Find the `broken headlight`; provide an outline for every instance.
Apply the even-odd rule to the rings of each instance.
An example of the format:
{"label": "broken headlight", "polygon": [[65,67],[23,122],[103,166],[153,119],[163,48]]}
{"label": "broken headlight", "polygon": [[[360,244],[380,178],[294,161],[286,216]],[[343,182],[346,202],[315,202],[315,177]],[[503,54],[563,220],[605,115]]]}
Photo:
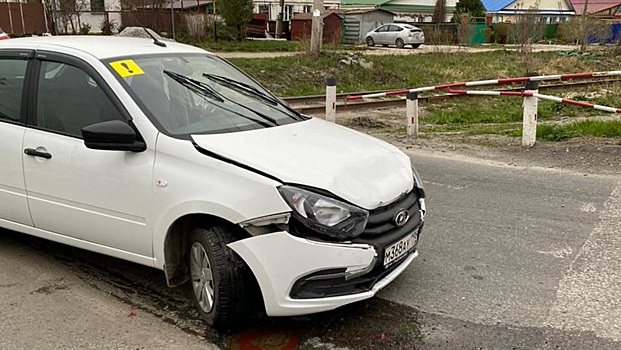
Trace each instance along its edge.
{"label": "broken headlight", "polygon": [[366,226],[369,214],[368,211],[332,198],[299,188],[285,185],[278,188],[281,195],[290,207],[293,209],[292,216],[305,226],[313,231],[337,240],[344,240],[351,239],[361,234]]}

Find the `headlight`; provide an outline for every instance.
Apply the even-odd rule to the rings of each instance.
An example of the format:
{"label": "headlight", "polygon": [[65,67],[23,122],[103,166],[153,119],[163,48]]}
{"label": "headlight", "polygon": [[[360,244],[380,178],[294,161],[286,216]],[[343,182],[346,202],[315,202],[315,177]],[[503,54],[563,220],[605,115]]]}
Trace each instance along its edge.
{"label": "headlight", "polygon": [[306,227],[316,232],[338,240],[351,239],[361,234],[366,226],[369,214],[368,211],[326,196],[321,195],[310,191],[291,186],[282,186],[278,188],[281,195],[293,210],[292,215]]}

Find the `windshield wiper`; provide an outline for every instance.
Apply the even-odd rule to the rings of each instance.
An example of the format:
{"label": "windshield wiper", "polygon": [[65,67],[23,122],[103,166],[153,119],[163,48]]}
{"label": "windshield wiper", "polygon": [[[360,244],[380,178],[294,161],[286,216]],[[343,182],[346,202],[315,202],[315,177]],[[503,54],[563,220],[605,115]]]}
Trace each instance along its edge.
{"label": "windshield wiper", "polygon": [[186,76],[167,70],[163,70],[163,73],[180,84],[196,92],[201,92],[203,95],[211,97],[219,102],[223,102],[226,100],[234,104],[244,108],[254,113],[273,125],[268,124],[264,121],[249,117],[243,114],[221,106],[220,107],[228,111],[267,127],[271,126],[277,126],[278,124],[274,119],[254,110],[242,105],[237,102],[223,96],[208,85],[202,82]]}
{"label": "windshield wiper", "polygon": [[212,98],[220,102],[224,102],[224,99],[212,88],[205,84],[201,82],[180,74],[166,70],[162,72],[180,84],[196,92],[201,92],[202,94]]}
{"label": "windshield wiper", "polygon": [[245,93],[249,95],[270,103],[276,105],[280,104],[278,100],[271,96],[262,92],[256,88],[248,84],[235,80],[225,77],[213,74],[203,73],[202,75],[207,78],[218,83],[231,87],[241,92]]}

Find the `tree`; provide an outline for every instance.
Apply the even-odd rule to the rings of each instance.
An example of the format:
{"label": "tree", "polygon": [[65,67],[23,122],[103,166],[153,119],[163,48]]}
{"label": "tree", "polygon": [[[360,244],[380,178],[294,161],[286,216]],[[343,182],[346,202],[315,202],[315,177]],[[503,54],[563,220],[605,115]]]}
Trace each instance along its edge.
{"label": "tree", "polygon": [[454,17],[457,19],[456,22],[459,22],[459,18],[461,14],[465,13],[469,14],[471,18],[474,17],[484,17],[486,11],[484,6],[480,0],[459,0],[455,7]]}
{"label": "tree", "polygon": [[432,21],[436,23],[441,23],[446,21],[446,15],[447,11],[446,6],[446,0],[437,0],[434,9],[432,17]]}
{"label": "tree", "polygon": [[231,28],[234,28],[240,41],[244,39],[245,26],[252,20],[253,12],[253,5],[251,0],[222,0],[218,11],[224,20],[225,24]]}

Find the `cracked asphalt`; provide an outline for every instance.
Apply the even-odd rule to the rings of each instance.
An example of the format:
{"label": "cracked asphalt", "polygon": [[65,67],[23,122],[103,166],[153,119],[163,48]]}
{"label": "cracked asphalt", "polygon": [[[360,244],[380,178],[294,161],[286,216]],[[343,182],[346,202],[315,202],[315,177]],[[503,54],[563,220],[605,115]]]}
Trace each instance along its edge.
{"label": "cracked asphalt", "polygon": [[277,340],[297,343],[299,349],[375,349],[380,348],[403,349],[621,349],[621,177],[535,167],[511,166],[479,158],[457,157],[407,150],[425,182],[429,215],[419,247],[420,256],[402,275],[375,298],[323,314],[294,318],[256,319],[230,332],[217,332],[203,325],[182,289],[167,289],[162,272],[130,263],[8,231],[0,232],[0,349],[45,349],[72,348],[113,349],[236,348],[247,334],[273,334],[265,344],[281,344]]}

